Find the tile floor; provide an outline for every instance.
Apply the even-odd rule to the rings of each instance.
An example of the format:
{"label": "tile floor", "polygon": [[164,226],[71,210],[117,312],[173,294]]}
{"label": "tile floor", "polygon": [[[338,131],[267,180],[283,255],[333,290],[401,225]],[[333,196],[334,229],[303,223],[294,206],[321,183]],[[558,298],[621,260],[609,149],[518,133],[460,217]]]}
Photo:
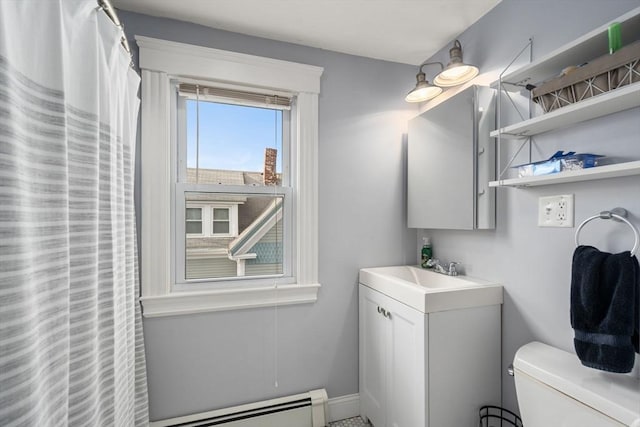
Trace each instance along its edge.
{"label": "tile floor", "polygon": [[353,417],[355,418],[351,418],[338,421],[330,423],[330,427],[368,427],[372,426],[368,423],[365,423],[363,419],[359,417]]}

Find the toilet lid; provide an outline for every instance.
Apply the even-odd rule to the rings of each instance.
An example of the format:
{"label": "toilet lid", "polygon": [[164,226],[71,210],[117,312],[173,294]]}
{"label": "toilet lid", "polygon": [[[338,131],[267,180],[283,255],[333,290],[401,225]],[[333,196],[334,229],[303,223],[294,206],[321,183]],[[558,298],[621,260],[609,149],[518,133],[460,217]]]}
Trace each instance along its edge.
{"label": "toilet lid", "polygon": [[610,373],[593,369],[583,366],[575,354],[566,352],[539,342],[532,342],[520,348],[514,357],[514,366],[516,374],[520,371],[592,408],[601,412],[623,424],[629,426],[634,423],[640,423],[640,378],[631,375]]}

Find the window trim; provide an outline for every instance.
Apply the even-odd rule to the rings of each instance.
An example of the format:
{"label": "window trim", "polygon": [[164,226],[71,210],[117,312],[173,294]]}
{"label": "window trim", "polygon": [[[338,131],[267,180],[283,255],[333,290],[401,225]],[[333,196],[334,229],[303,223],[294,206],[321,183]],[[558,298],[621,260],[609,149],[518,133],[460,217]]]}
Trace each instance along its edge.
{"label": "window trim", "polygon": [[[315,302],[320,285],[318,281],[318,236],[317,163],[318,137],[318,96],[323,68],[308,65],[139,36],[135,36],[139,49],[139,64],[142,76],[141,103],[141,268],[142,294],[141,299],[144,317],[152,317],[213,311]],[[172,121],[176,121],[176,114],[171,108],[171,79],[188,79],[194,76],[204,79],[291,93],[295,95],[297,104],[295,120],[297,133],[291,155],[295,161],[291,176],[295,189],[295,248],[298,255],[294,261],[296,284],[259,287],[230,288],[202,291],[171,291],[173,280],[172,236],[175,230],[171,221],[172,198],[171,193],[176,171],[171,161]]]}

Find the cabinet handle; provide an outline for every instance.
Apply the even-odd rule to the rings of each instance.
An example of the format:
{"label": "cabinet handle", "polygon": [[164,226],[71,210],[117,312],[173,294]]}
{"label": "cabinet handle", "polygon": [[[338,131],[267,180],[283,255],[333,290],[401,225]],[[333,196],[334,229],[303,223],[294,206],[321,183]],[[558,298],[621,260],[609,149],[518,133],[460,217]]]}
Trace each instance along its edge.
{"label": "cabinet handle", "polygon": [[378,313],[382,314],[385,317],[390,319],[391,317],[391,313],[385,309],[379,306],[377,308]]}

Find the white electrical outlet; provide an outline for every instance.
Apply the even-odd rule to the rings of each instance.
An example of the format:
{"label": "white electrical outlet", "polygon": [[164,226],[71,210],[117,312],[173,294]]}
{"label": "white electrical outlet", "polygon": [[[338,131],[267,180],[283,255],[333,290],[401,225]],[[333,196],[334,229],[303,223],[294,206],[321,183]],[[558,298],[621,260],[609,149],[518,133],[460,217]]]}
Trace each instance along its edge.
{"label": "white electrical outlet", "polygon": [[574,227],[574,194],[570,195],[563,195],[543,197],[539,197],[538,220],[538,227]]}

